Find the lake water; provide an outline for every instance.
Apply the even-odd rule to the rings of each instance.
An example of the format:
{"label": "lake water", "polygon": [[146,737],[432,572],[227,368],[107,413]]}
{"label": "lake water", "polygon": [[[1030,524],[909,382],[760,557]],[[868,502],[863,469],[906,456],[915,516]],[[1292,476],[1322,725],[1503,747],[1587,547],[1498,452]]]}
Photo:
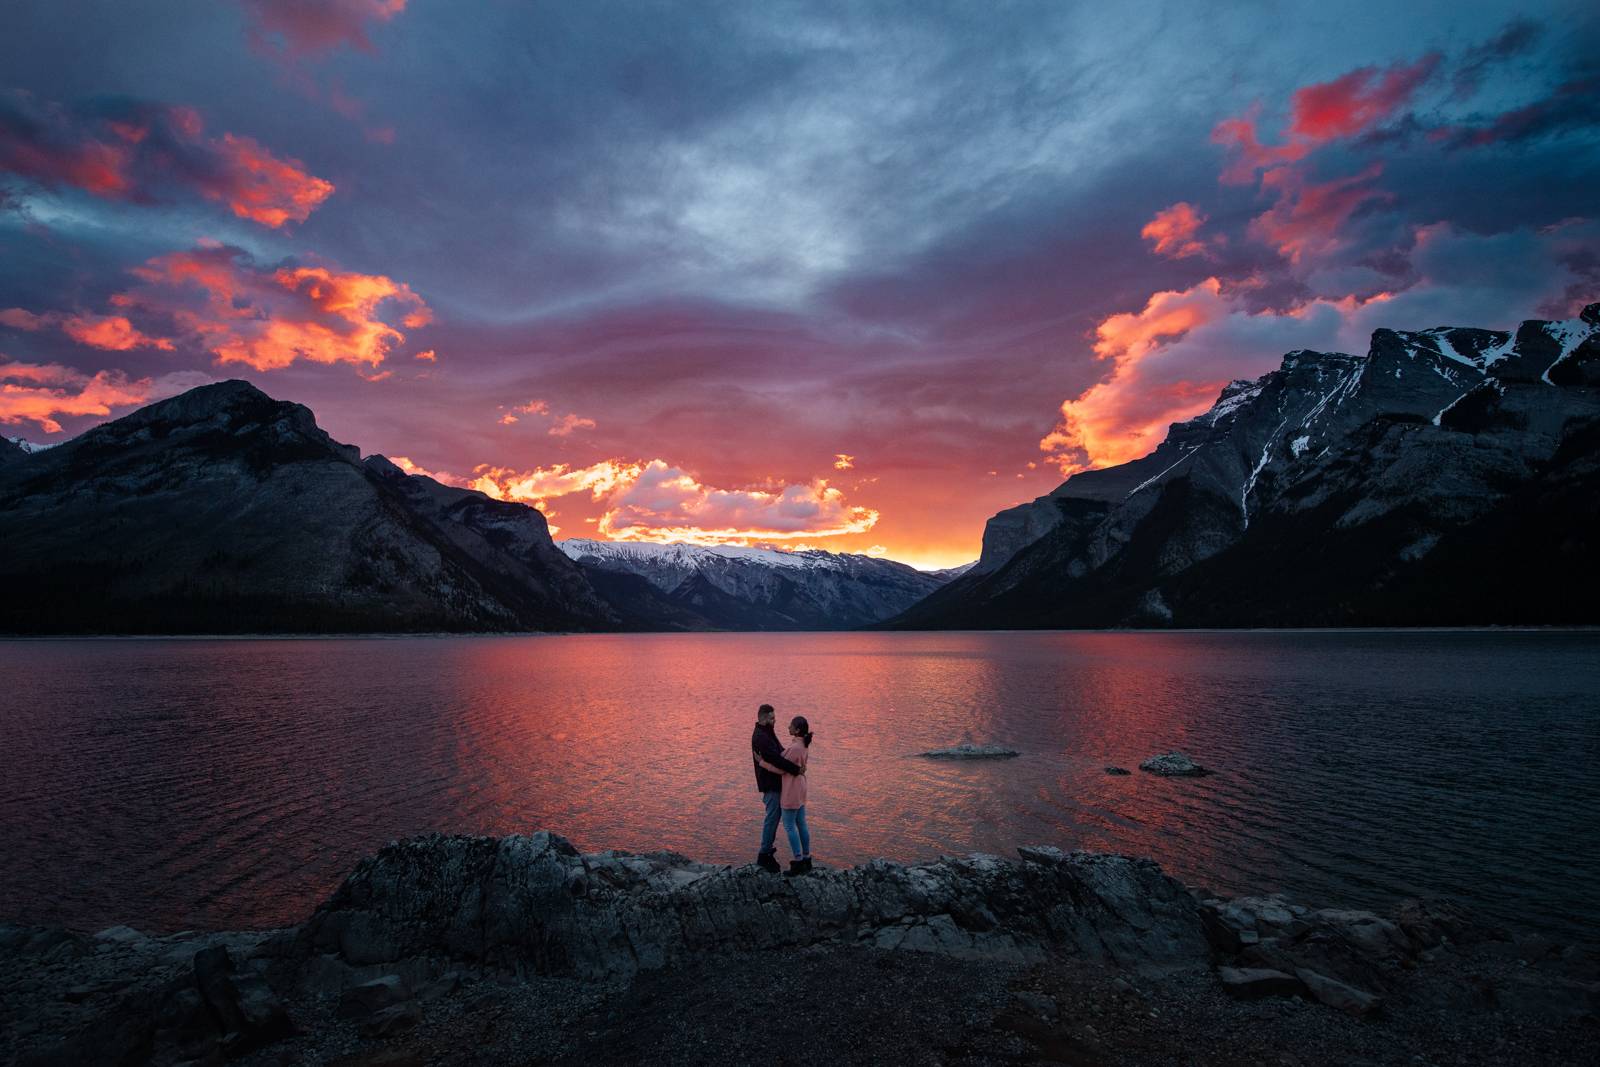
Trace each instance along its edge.
{"label": "lake water", "polygon": [[[818,861],[845,865],[876,856],[907,860],[1041,843],[1151,855],[1180,878],[1226,892],[1282,890],[1308,902],[1381,906],[1407,895],[1452,894],[1495,921],[1565,937],[1600,938],[1594,904],[1600,866],[1600,633],[1261,632],[1257,633],[1124,633],[738,634],[298,640],[89,640],[0,642],[0,920],[54,922],[91,930],[120,921],[146,930],[277,925],[301,920],[357,860],[393,838],[431,830],[501,834],[550,827],[585,849],[671,850],[729,864],[753,859],[761,814],[746,745],[757,703],[813,722],[810,822]],[[1218,772],[1189,780],[1103,773],[1173,748]],[[935,763],[913,754],[966,739],[1009,744],[1024,755],[1004,762]]]}

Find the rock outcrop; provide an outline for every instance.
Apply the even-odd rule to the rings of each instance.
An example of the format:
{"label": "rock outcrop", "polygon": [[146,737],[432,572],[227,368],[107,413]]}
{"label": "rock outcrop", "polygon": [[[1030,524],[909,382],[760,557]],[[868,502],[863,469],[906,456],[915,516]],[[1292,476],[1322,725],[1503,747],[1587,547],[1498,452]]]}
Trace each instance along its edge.
{"label": "rock outcrop", "polygon": [[890,628],[952,628],[1542,624],[1593,624],[1600,604],[1600,579],[1592,566],[1600,502],[1600,303],[1570,321],[1528,321],[1512,332],[1442,327],[1418,332],[1376,330],[1366,355],[1290,351],[1277,371],[1226,386],[1209,412],[1173,426],[1157,450],[1129,463],[1075,474],[1050,494],[991,518],[978,566],[886,624]]}
{"label": "rock outcrop", "polygon": [[[1600,957],[1481,929],[1450,907],[1410,901],[1391,914],[1304,906],[1277,896],[1226,899],[1201,895],[1165,875],[1153,861],[1035,846],[1020,847],[1017,861],[984,854],[906,865],[881,861],[789,879],[662,854],[582,853],[554,833],[501,838],[432,835],[391,844],[359,866],[303,925],[278,931],[147,936],[120,926],[91,937],[52,929],[0,926],[0,1062],[35,1064],[216,1062],[246,1056],[323,1060],[350,1054],[361,1043],[418,1040],[412,1060],[476,1061],[466,1042],[520,1018],[482,1062],[495,1062],[526,1043],[518,1036],[564,1028],[595,1037],[591,1023],[562,1016],[608,998],[623,1029],[636,1029],[659,982],[705,982],[717,999],[749,997],[745,984],[815,969],[827,983],[866,990],[884,973],[919,974],[929,993],[957,1003],[968,986],[943,987],[927,976],[958,972],[987,985],[1023,974],[1058,989],[1090,982],[1095,1005],[1140,998],[1126,977],[1207,1018],[1233,998],[1294,997],[1367,1021],[1419,1008],[1433,1022],[1508,1010],[1521,1025],[1561,1027],[1553,1048],[1587,1047],[1600,1004]],[[1022,989],[1015,999],[1033,1022],[1072,1027],[1054,998]],[[876,1009],[823,1018],[832,1048],[860,1040],[835,1032],[878,1026]],[[947,957],[936,969],[890,961],[929,954]],[[1139,1030],[1158,1027],[1156,1011],[1139,1010]]]}
{"label": "rock outcrop", "polygon": [[880,861],[845,870],[819,869],[805,878],[775,879],[753,867],[727,868],[698,863],[674,855],[582,854],[557,835],[539,833],[500,839],[433,836],[395,843],[362,864],[305,926],[300,937],[307,953],[331,953],[350,965],[383,964],[425,955],[559,974],[599,977],[653,969],[727,949],[764,950],[840,941],[968,956],[1038,959],[1048,952],[1067,952],[1116,963],[1169,965],[1204,958],[1207,943],[1195,902],[1181,884],[1162,874],[1152,861],[1109,855],[1030,849],[1022,862],[979,855],[908,866]]}

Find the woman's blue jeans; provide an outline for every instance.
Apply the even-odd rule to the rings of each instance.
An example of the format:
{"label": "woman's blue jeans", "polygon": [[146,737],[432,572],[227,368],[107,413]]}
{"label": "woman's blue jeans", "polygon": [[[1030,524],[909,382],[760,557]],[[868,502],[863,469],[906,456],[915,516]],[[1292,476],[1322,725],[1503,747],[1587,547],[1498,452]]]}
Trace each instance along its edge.
{"label": "woman's blue jeans", "polygon": [[805,806],[795,809],[782,809],[782,820],[794,857],[801,858],[810,856],[810,841]]}

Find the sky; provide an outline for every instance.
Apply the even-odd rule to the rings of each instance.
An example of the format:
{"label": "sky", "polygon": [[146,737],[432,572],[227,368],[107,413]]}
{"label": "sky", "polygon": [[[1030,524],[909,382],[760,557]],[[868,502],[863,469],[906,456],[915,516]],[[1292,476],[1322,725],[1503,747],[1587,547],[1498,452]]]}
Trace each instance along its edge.
{"label": "sky", "polygon": [[210,380],[245,378],[275,397],[307,404],[333,437],[445,481],[540,506],[557,535],[866,551],[931,568],[975,559],[987,516],[1051,490],[1074,471],[1137,459],[1234,379],[1267,373],[1293,348],[1365,352],[1370,331],[1566,317],[1600,296],[1600,12],[1585,3],[1130,4],[1022,3],[551,3],[502,0],[9,0],[0,42],[0,433],[46,444]]}

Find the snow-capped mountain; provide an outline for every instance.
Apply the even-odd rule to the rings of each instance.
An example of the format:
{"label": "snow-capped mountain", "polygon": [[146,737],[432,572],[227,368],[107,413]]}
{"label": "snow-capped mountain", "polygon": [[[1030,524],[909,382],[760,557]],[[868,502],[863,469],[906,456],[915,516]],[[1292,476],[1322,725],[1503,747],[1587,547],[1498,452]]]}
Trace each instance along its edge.
{"label": "snow-capped mountain", "polygon": [[0,438],[5,443],[12,445],[25,454],[31,454],[47,450],[56,446],[57,443],[36,443],[21,437]]}
{"label": "snow-capped mountain", "polygon": [[[1173,426],[1157,450],[1128,464],[1075,474],[1049,495],[993,516],[985,531],[983,554],[973,570],[890,624],[907,626],[1348,624],[1396,622],[1598,621],[1595,601],[1581,602],[1571,579],[1541,586],[1535,572],[1556,558],[1524,540],[1532,536],[1571,555],[1592,536],[1593,522],[1577,522],[1600,498],[1600,483],[1591,484],[1600,426],[1600,303],[1570,321],[1526,321],[1514,332],[1444,327],[1415,332],[1377,330],[1366,355],[1293,351],[1268,375],[1227,385],[1209,412]],[[1587,576],[1596,568],[1574,555],[1569,564]],[[1506,596],[1483,597],[1484,588],[1507,584]],[[1424,586],[1457,583],[1443,595]]]}
{"label": "snow-capped mountain", "polygon": [[906,609],[950,580],[938,574],[918,571],[902,563],[864,555],[810,550],[790,552],[758,548],[568,539],[556,545],[584,568],[592,583],[621,610],[633,609],[640,623],[667,628],[762,630],[844,629],[875,623]]}

